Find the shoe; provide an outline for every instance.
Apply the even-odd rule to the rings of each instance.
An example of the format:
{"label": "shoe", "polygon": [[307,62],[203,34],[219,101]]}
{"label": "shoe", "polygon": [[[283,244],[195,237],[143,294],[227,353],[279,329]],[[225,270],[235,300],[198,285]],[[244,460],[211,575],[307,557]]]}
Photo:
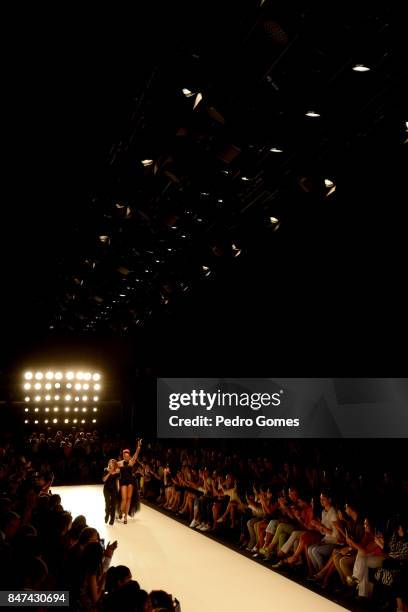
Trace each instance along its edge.
{"label": "shoe", "polygon": [[251,551],[252,552],[258,552],[258,550],[257,546],[254,546]]}
{"label": "shoe", "polygon": [[261,547],[259,550],[259,553],[263,555],[265,555],[269,552],[268,551],[265,547]]}
{"label": "shoe", "polygon": [[253,547],[249,545],[247,545],[245,549],[246,550],[249,552],[251,552],[253,549]]}
{"label": "shoe", "polygon": [[194,528],[198,526],[196,525],[199,525],[199,522],[195,519],[194,518],[192,522],[191,522],[189,526],[190,528]]}
{"label": "shoe", "polygon": [[[281,560],[271,566],[273,570],[274,569],[278,569],[281,568],[284,564],[283,560]],[[267,560],[266,557],[265,560]]]}
{"label": "shoe", "polygon": [[256,553],[252,555],[253,558],[257,558],[261,556],[260,555],[257,551]]}
{"label": "shoe", "polygon": [[347,576],[346,579],[348,586],[355,586],[358,584],[358,580],[356,577],[352,576]]}
{"label": "shoe", "polygon": [[217,521],[217,523],[221,524],[222,522],[223,524],[224,520],[223,518],[219,518]]}
{"label": "shoe", "polygon": [[201,531],[206,532],[210,530],[212,528],[208,525],[204,525],[204,526],[201,530]]}
{"label": "shoe", "polygon": [[114,519],[112,519],[109,521],[109,525],[113,525],[114,523]]}

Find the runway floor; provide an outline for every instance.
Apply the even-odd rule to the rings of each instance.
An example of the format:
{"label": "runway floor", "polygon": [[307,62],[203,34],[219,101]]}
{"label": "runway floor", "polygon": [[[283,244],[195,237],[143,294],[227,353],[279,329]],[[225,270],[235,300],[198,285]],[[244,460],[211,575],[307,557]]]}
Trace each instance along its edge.
{"label": "runway floor", "polygon": [[83,513],[86,517],[88,525],[97,528],[105,542],[117,540],[118,546],[112,561],[112,565],[124,564],[130,568],[134,579],[146,590],[163,589],[177,597],[181,603],[182,612],[319,612],[345,609],[285,577],[267,569],[223,545],[183,525],[148,506],[142,505],[141,511],[125,525],[118,521],[112,526],[104,524],[104,501],[101,485],[54,487],[51,492],[60,494],[64,508],[72,513],[73,517]]}

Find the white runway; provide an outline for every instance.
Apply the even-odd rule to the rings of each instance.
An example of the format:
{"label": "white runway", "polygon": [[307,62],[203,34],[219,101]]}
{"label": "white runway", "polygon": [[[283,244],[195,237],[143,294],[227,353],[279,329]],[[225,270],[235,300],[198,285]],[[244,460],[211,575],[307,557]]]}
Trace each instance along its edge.
{"label": "white runway", "polygon": [[124,564],[130,568],[133,576],[145,590],[163,589],[180,599],[182,612],[314,612],[345,609],[284,577],[239,554],[203,535],[144,505],[134,519],[129,518],[127,525],[117,522],[112,526],[104,524],[104,501],[101,485],[85,485],[76,487],[54,487],[51,492],[60,494],[64,508],[72,513],[73,518],[79,514],[86,515],[88,525],[97,528],[105,542],[117,540],[118,546],[112,561],[112,565]]}

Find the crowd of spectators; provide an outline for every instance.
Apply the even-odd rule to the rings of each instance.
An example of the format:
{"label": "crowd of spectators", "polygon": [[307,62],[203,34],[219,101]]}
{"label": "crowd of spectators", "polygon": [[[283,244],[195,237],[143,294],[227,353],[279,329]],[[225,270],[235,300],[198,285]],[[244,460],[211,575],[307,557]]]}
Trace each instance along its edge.
{"label": "crowd of spectators", "polygon": [[[333,443],[326,445],[321,441],[281,440],[265,446],[216,441],[203,444],[185,440],[183,446],[146,440],[134,470],[142,498],[194,529],[240,549],[258,561],[338,601],[356,600],[369,603],[374,609],[396,604],[398,611],[407,610],[408,526],[408,478],[404,466],[382,469],[381,457],[365,452],[355,455],[350,440],[345,452]],[[73,518],[61,507],[60,498],[48,494],[51,483],[100,482],[109,459],[118,459],[126,441],[117,436],[100,436],[98,432],[72,429],[69,433],[51,430],[29,434],[17,453],[10,442],[3,445],[0,459],[2,556],[9,556],[8,570],[1,579],[16,588],[63,588],[69,583],[75,599],[83,609],[92,609],[97,597],[97,608],[115,609],[130,592],[134,602],[147,599],[133,610],[150,610],[151,602],[165,598],[164,594],[147,596],[123,566],[107,569],[115,545],[101,549],[97,532],[86,525],[84,517]]]}
{"label": "crowd of spectators", "polygon": [[[67,508],[63,508],[60,495],[52,493],[52,485],[57,481],[61,485],[64,472],[60,450],[70,444],[72,449],[82,449],[65,457],[73,470],[80,474],[82,462],[88,457],[97,463],[103,447],[96,432],[74,431],[68,436],[48,430],[47,436],[37,433],[31,434],[22,444],[9,437],[0,441],[0,556],[2,570],[0,574],[0,591],[23,591],[29,594],[35,591],[69,591],[70,602],[69,609],[75,612],[89,611],[116,612],[175,612],[180,610],[179,603],[166,592],[158,590],[149,593],[134,579],[128,567],[111,564],[119,542],[104,544],[100,539],[98,531],[87,523],[86,514],[73,517]],[[106,442],[105,448],[110,454],[114,442]],[[48,609],[45,604],[39,610]],[[52,451],[48,456],[47,449]]]}

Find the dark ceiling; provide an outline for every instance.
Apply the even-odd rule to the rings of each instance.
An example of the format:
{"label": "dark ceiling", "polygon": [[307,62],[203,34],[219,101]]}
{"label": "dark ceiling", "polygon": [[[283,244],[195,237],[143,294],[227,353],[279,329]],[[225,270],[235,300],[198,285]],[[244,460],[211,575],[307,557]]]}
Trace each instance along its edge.
{"label": "dark ceiling", "polygon": [[[184,334],[187,354],[197,349],[196,337],[213,342],[229,337],[238,351],[245,335],[260,330],[278,346],[284,342],[303,352],[305,337],[320,343],[348,334],[356,340],[371,314],[376,314],[378,327],[366,327],[366,334],[382,334],[381,313],[401,314],[406,250],[406,197],[402,166],[408,106],[405,92],[407,60],[401,20],[389,8],[337,3],[324,10],[308,4],[266,1],[262,3],[189,3],[176,9],[152,7],[149,15],[135,17],[118,9],[88,16],[78,14],[52,15],[16,15],[10,18],[5,124],[11,143],[6,152],[9,189],[2,208],[7,220],[3,225],[3,335],[11,338],[6,350],[16,351],[28,337],[35,341],[77,335],[89,343],[100,337],[142,338],[146,348],[155,334]],[[353,70],[357,63],[371,68],[367,73]],[[320,117],[306,116],[312,110]]]}

